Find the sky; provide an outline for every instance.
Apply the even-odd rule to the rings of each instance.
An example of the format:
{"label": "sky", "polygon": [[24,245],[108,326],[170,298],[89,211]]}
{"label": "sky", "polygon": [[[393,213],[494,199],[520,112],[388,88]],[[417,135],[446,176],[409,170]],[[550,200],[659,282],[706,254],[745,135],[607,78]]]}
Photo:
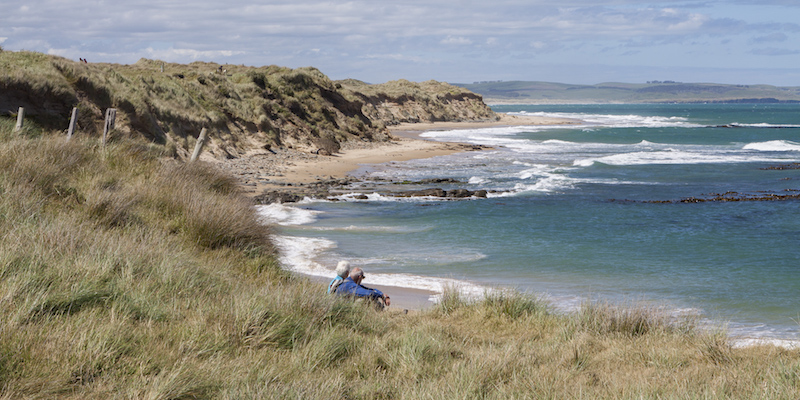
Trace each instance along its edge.
{"label": "sky", "polygon": [[434,80],[456,83],[521,80],[585,84],[609,82],[643,83],[651,80],[789,86],[800,86],[800,0],[701,0],[679,1],[616,0],[495,0],[475,1],[415,0],[293,1],[201,0],[185,1],[26,0],[22,1],[0,0],[0,47],[8,51],[29,50],[92,62],[131,64],[142,58],[181,63],[200,61],[255,66],[316,67],[333,80],[352,78],[375,84],[398,79],[417,81]]}

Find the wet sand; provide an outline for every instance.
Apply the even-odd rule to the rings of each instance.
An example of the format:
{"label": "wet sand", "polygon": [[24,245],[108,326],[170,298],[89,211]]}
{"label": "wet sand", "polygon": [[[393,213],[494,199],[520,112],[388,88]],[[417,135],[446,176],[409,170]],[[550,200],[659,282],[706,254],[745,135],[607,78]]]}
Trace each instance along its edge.
{"label": "wet sand", "polygon": [[[371,285],[367,282],[368,278],[366,278],[362,285],[370,288],[377,289],[390,297],[391,305],[385,310],[403,312],[406,310],[421,310],[426,309],[434,305],[430,298],[438,293],[429,290],[415,289],[400,287],[380,285]],[[336,275],[332,270],[330,279],[317,276],[308,276],[309,279],[322,285],[326,288],[330,281]]]}
{"label": "wet sand", "polygon": [[405,123],[388,128],[396,140],[385,143],[372,144],[364,148],[345,149],[339,154],[309,158],[297,161],[291,169],[284,172],[283,181],[295,183],[309,183],[322,178],[344,178],[351,172],[363,165],[427,158],[472,150],[475,146],[458,143],[440,142],[425,140],[418,135],[422,132],[440,130],[469,129],[504,126],[551,125],[576,124],[576,120],[530,116],[515,116],[504,114],[498,114],[500,118],[495,121],[414,123]]}

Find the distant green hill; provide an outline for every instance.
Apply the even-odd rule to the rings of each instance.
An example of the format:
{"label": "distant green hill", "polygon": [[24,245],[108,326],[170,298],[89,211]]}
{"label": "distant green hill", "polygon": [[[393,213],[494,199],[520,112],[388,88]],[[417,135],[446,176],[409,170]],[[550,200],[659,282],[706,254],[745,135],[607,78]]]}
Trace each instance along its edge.
{"label": "distant green hill", "polygon": [[471,84],[453,84],[482,95],[486,103],[509,102],[523,103],[527,102],[536,103],[650,103],[673,102],[736,102],[759,103],[800,102],[800,87],[779,87],[768,85],[739,85],[704,83],[687,83],[668,81],[655,81],[643,84],[621,83],[603,83],[592,85],[581,85],[534,81],[494,81],[492,82],[478,82]]}

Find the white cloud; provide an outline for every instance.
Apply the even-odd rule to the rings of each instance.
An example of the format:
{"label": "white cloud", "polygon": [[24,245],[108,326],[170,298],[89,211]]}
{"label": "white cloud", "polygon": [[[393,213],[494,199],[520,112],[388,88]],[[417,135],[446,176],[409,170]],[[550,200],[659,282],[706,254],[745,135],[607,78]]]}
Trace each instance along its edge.
{"label": "white cloud", "polygon": [[370,54],[361,56],[360,58],[367,59],[385,60],[398,61],[404,61],[421,62],[425,59],[415,56],[410,56],[402,54],[394,53],[396,54]]}
{"label": "white cloud", "polygon": [[542,49],[546,47],[547,45],[543,42],[539,41],[535,41],[530,44],[534,49]]}
{"label": "white cloud", "polygon": [[53,49],[51,48],[46,51],[47,54],[60,56],[64,57],[68,57],[68,56],[70,52],[68,49]]}
{"label": "white cloud", "polygon": [[752,42],[757,43],[780,42],[784,42],[788,40],[788,36],[781,32],[777,32],[772,34],[756,37],[752,39]]}
{"label": "white cloud", "polygon": [[[479,75],[498,70],[524,80],[545,59],[532,57],[531,49],[548,52],[547,60],[563,64],[592,65],[603,62],[613,65],[623,62],[613,58],[625,54],[625,62],[651,66],[662,60],[686,66],[727,68],[741,62],[753,63],[769,54],[782,53],[788,57],[771,57],[763,65],[789,68],[800,62],[793,54],[800,49],[800,12],[794,0],[717,0],[710,2],[689,2],[685,0],[616,0],[604,3],[593,0],[501,0],[456,4],[443,0],[409,0],[401,2],[302,0],[274,0],[265,4],[249,0],[195,0],[189,7],[184,0],[129,0],[123,3],[98,0],[26,0],[25,5],[0,14],[0,42],[6,50],[25,49],[101,61],[130,63],[144,57],[180,62],[200,60],[258,65],[277,63],[292,67],[314,65],[324,71],[348,71],[357,59],[367,81],[381,81],[384,74],[419,74],[423,79],[466,73],[473,79],[493,79]],[[786,49],[748,53],[748,43],[779,43]]]}
{"label": "white cloud", "polygon": [[673,32],[698,32],[702,27],[710,18],[707,16],[699,14],[689,14],[684,16],[681,21],[671,24],[666,27],[667,30]]}
{"label": "white cloud", "polygon": [[448,37],[444,39],[439,43],[446,45],[470,45],[473,43],[470,39],[463,37],[458,37],[448,36]]}
{"label": "white cloud", "polygon": [[213,60],[226,57],[230,57],[239,54],[244,53],[240,51],[222,50],[215,50],[207,51],[191,49],[178,49],[174,48],[162,49],[156,49],[149,47],[143,50],[148,58],[160,59],[168,61],[178,60],[182,61]]}

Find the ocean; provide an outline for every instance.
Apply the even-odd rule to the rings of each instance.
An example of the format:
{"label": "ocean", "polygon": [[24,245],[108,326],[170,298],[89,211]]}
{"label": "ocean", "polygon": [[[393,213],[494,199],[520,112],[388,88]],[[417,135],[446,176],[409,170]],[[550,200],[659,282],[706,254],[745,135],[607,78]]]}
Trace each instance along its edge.
{"label": "ocean", "polygon": [[[624,105],[497,105],[495,111],[511,114],[569,118],[581,121],[578,125],[494,127],[481,129],[425,132],[425,139],[488,145],[495,149],[409,161],[366,166],[353,174],[365,180],[417,181],[428,178],[451,178],[460,182],[427,186],[489,190],[488,197],[459,200],[428,198],[397,198],[365,191],[366,200],[347,194],[334,201],[305,201],[297,204],[261,206],[261,215],[278,227],[276,237],[286,269],[331,278],[337,261],[344,258],[365,269],[369,283],[435,290],[451,284],[474,296],[492,288],[511,288],[547,297],[557,309],[569,311],[590,300],[661,307],[676,315],[688,314],[727,328],[732,337],[800,340],[800,200],[778,198],[800,192],[800,143],[800,104],[628,104]],[[726,198],[748,201],[680,201],[687,199],[712,200]],[[399,189],[417,188],[421,185],[384,185]]]}

